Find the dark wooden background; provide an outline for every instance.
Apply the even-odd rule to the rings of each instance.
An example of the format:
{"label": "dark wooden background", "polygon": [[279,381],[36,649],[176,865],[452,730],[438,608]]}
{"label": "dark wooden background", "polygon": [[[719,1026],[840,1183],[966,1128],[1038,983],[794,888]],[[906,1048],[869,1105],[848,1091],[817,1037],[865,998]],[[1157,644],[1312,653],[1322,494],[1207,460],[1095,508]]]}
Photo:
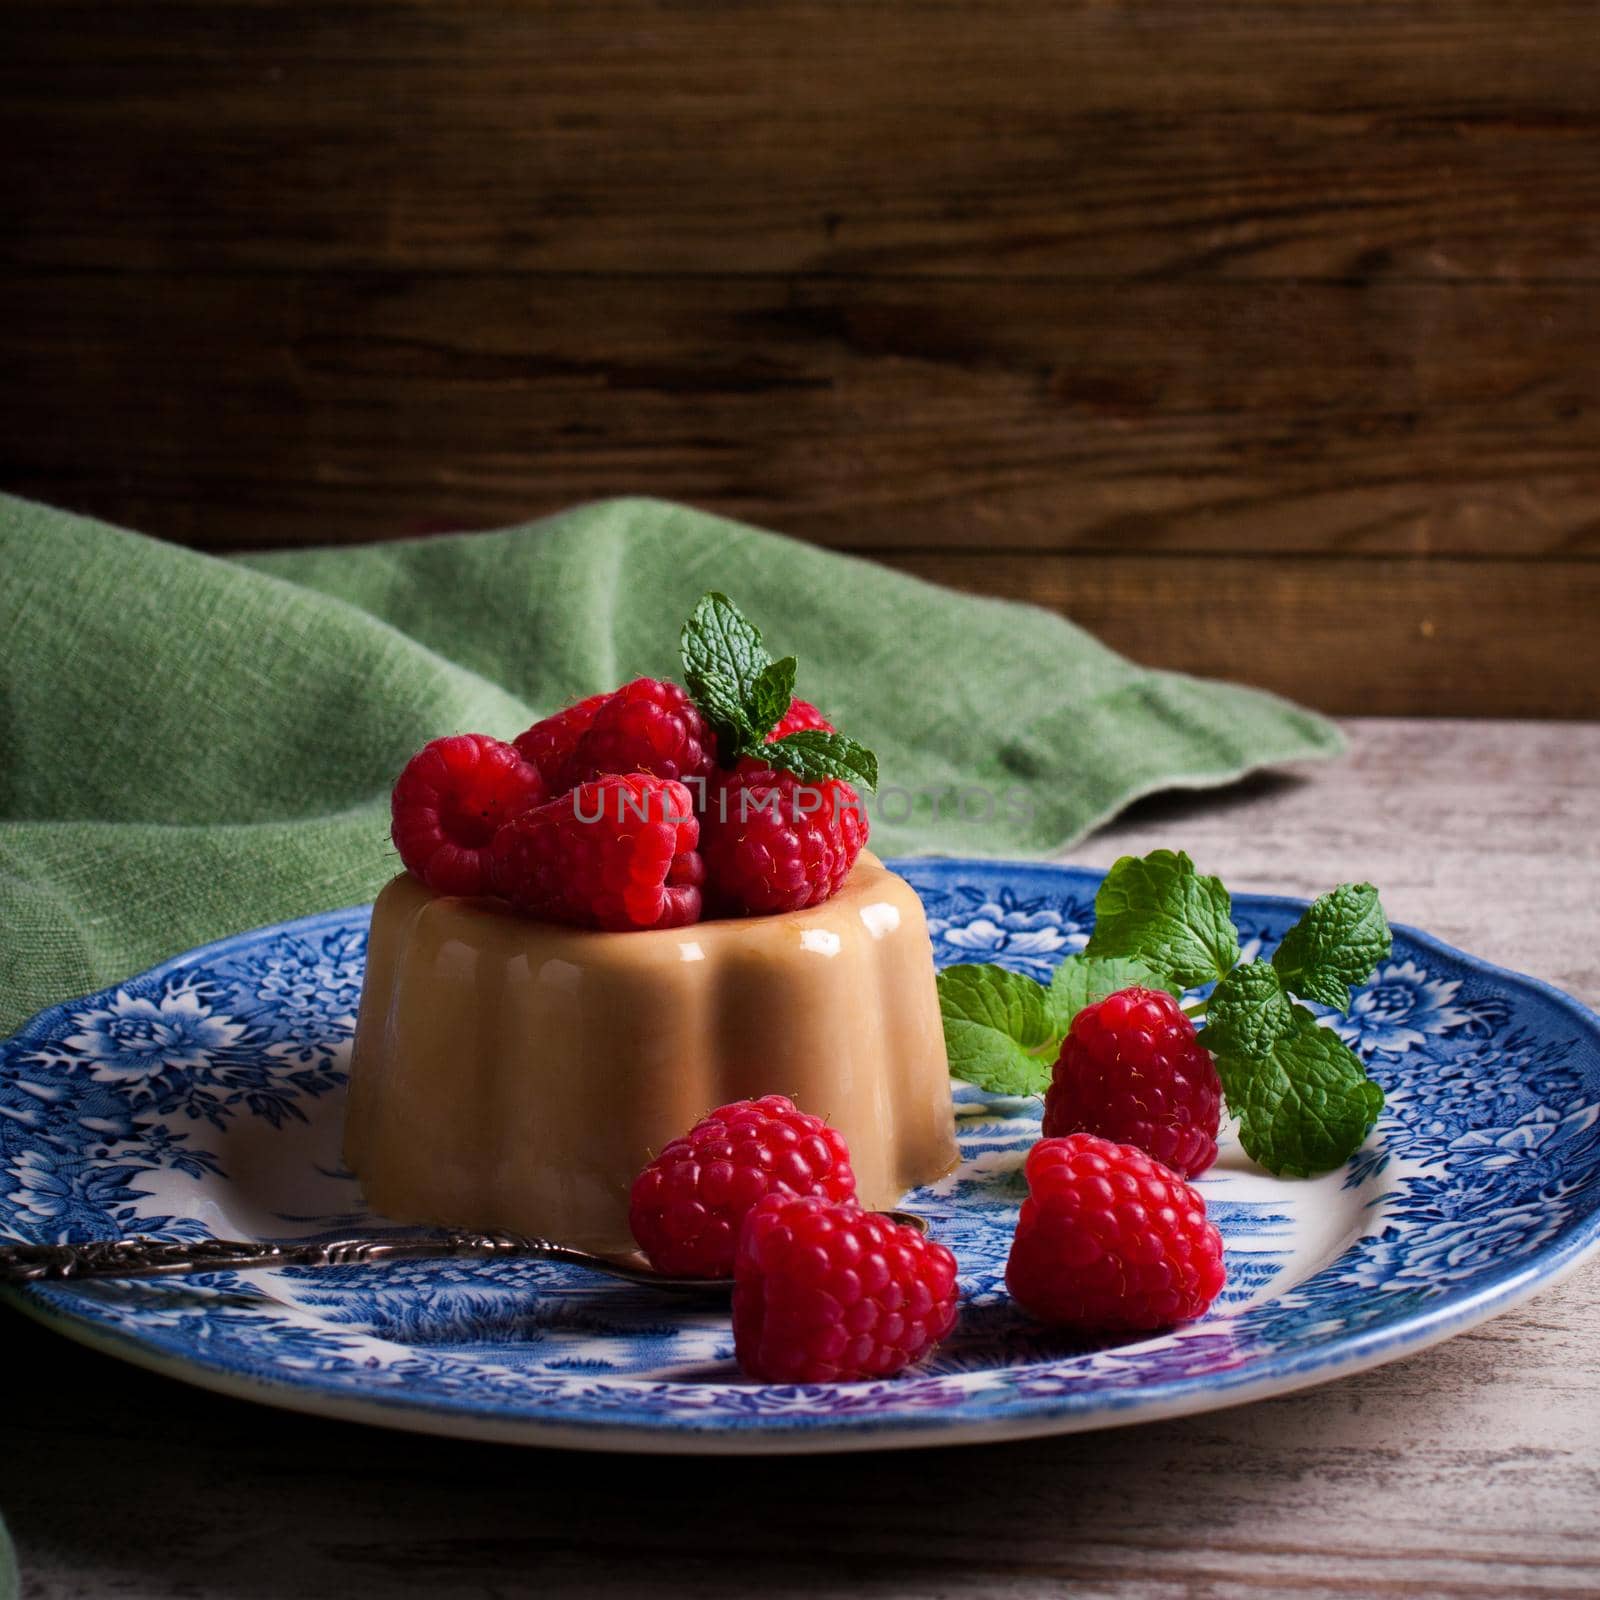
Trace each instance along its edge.
{"label": "dark wooden background", "polygon": [[0,485],[215,550],[500,524],[608,493],[676,496],[946,581],[1057,606],[1142,660],[1258,681],[1339,712],[1600,716],[1600,13],[1592,0],[892,0],[590,0],[586,3],[11,0],[0,14]]}

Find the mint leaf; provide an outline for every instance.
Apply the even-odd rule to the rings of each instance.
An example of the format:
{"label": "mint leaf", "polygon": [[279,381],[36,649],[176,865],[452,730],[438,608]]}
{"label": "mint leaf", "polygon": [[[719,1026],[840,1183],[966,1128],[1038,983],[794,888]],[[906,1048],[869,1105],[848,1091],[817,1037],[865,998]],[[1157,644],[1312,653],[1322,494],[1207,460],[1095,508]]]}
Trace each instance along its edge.
{"label": "mint leaf", "polygon": [[1214,1052],[1226,1049],[1236,1057],[1267,1055],[1293,1028],[1296,1008],[1286,993],[1280,975],[1269,963],[1254,961],[1238,966],[1217,984],[1208,1002],[1202,1042]]}
{"label": "mint leaf", "polygon": [[679,635],[686,684],[696,701],[704,702],[704,688],[709,680],[721,680],[719,687],[730,688],[734,699],[741,708],[750,701],[755,682],[772,661],[759,632],[726,596],[714,591],[701,597]]}
{"label": "mint leaf", "polygon": [[936,979],[951,1074],[990,1093],[1010,1095],[1042,1094],[1049,1084],[1061,1034],[1056,1028],[1047,991],[1036,981],[994,965],[967,964],[945,968]]}
{"label": "mint leaf", "polygon": [[812,781],[835,778],[876,790],[878,779],[877,759],[872,752],[845,735],[817,730],[804,730],[760,747],[760,755],[773,766],[787,769],[802,778]]}
{"label": "mint leaf", "polygon": [[721,751],[730,759],[757,742],[757,736],[732,681],[720,672],[709,669],[699,681],[694,698],[717,734]]}
{"label": "mint leaf", "polygon": [[1125,957],[1097,957],[1079,953],[1066,957],[1056,968],[1049,987],[1049,998],[1057,1032],[1064,1037],[1079,1011],[1133,985],[1164,991],[1178,998],[1181,994],[1181,988],[1137,959]]}
{"label": "mint leaf", "polygon": [[754,744],[763,741],[788,712],[792,700],[797,672],[797,660],[791,656],[769,664],[755,677],[745,709]]}
{"label": "mint leaf", "polygon": [[1392,936],[1375,887],[1365,883],[1344,884],[1316,900],[1286,935],[1271,960],[1289,992],[1346,1011],[1350,1006],[1350,986],[1363,984],[1392,948]]}
{"label": "mint leaf", "polygon": [[1307,1009],[1287,1003],[1288,1026],[1263,1053],[1241,1051],[1237,1033],[1208,1024],[1200,1037],[1214,1055],[1230,1111],[1238,1118],[1241,1145],[1264,1168],[1280,1176],[1308,1176],[1341,1166],[1360,1145],[1383,1107],[1383,1090],[1367,1076],[1361,1062],[1335,1033],[1318,1025]]}
{"label": "mint leaf", "polygon": [[1129,856],[1116,861],[1096,895],[1096,925],[1086,951],[1091,956],[1135,958],[1184,985],[1193,986],[1219,979],[1233,967],[1238,957],[1238,933],[1231,919],[1231,901],[1219,878],[1198,875],[1188,855],[1160,849],[1142,859]]}
{"label": "mint leaf", "polygon": [[794,656],[773,662],[758,630],[725,595],[712,591],[700,599],[680,633],[680,645],[686,686],[717,734],[721,765],[731,768],[744,755],[753,754],[808,781],[839,779],[876,790],[878,778],[877,758],[870,750],[841,734],[808,730],[769,744],[764,741],[790,709],[797,673]]}

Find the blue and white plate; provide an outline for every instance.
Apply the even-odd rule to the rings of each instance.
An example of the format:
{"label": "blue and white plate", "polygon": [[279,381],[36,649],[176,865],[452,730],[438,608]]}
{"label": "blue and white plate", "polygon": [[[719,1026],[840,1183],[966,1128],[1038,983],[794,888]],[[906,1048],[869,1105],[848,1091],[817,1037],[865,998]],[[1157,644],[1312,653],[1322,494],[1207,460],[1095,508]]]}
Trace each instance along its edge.
{"label": "blue and white plate", "polygon": [[[964,1301],[958,1333],[923,1367],[895,1381],[778,1387],[740,1381],[726,1315],[548,1265],[426,1264],[33,1287],[18,1295],[24,1309],[86,1343],[195,1383],[283,1406],[439,1433],[546,1444],[665,1451],[791,1451],[928,1444],[1074,1430],[1198,1411],[1288,1391],[1410,1353],[1504,1309],[1574,1267],[1600,1235],[1600,1019],[1545,984],[1489,967],[1418,932],[1399,932],[1392,957],[1334,1027],[1365,1055],[1390,1097],[1379,1127],[1344,1170],[1310,1181],[1276,1180],[1252,1167],[1231,1142],[1200,1186],[1227,1242],[1228,1287],[1208,1317],[1161,1336],[1088,1347],[1031,1325],[1007,1300],[1002,1275],[1039,1104],[957,1091],[964,1165],[911,1200],[960,1258]],[[187,954],[112,989],[44,1012],[0,1048],[0,1235],[45,1242],[141,1233],[282,1238],[332,1234],[368,1220],[339,1154],[345,1070],[361,980],[368,910],[360,907],[244,934]],[[999,960],[1040,977],[1087,938],[1097,873],[1041,864],[919,860],[898,864],[927,903],[939,962]],[[1267,950],[1304,908],[1291,901],[1241,896],[1234,911],[1245,937]]]}

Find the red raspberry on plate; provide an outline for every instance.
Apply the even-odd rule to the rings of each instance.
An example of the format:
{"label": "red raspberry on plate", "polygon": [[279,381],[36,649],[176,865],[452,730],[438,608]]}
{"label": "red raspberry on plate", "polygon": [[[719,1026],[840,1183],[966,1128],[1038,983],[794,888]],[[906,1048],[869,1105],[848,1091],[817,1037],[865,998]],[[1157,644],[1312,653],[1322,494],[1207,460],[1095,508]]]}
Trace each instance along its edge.
{"label": "red raspberry on plate", "polygon": [[1062,1046],[1045,1099],[1043,1134],[1049,1138],[1083,1131],[1140,1148],[1182,1176],[1193,1179],[1208,1168],[1216,1157],[1223,1094],[1214,1061],[1176,1000],[1164,992],[1133,986],[1079,1011]]}
{"label": "red raspberry on plate", "polygon": [[792,733],[803,731],[836,732],[833,724],[811,703],[795,696],[786,714],[766,737],[766,742],[773,742]]}
{"label": "red raspberry on plate", "polygon": [[891,1376],[926,1354],[953,1328],[957,1310],[956,1259],[948,1248],[885,1216],[815,1196],[796,1198],[773,1194],[760,1201],[745,1219],[736,1253],[733,1319],[736,1358],[747,1377],[770,1383],[817,1383]]}
{"label": "red raspberry on plate", "polygon": [[716,763],[716,735],[684,689],[669,682],[640,677],[614,692],[598,709],[590,725],[578,741],[561,779],[569,787],[608,773],[626,774],[640,772],[678,781],[708,778]]}
{"label": "red raspberry on plate", "polygon": [[679,926],[699,920],[703,866],[695,850],[699,829],[688,790],[682,784],[642,774],[604,776],[517,817],[499,830],[492,843],[492,887],[518,909],[545,920],[616,931]]}
{"label": "red raspberry on plate", "polygon": [[577,744],[590,727],[600,709],[612,697],[610,691],[585,698],[535,723],[512,742],[526,760],[540,771],[550,793],[557,793],[571,786],[562,781]]}
{"label": "red raspberry on plate", "polygon": [[731,1277],[740,1225],[755,1203],[770,1193],[798,1196],[815,1194],[834,1201],[852,1200],[856,1185],[845,1139],[816,1116],[799,1111],[786,1096],[770,1095],[759,1099],[738,1101],[712,1111],[683,1136],[670,1142],[639,1174],[631,1191],[630,1224],[634,1237],[657,1270],[678,1276]]}
{"label": "red raspberry on plate", "polygon": [[460,734],[433,740],[409,760],[393,788],[391,796],[391,838],[406,868],[436,894],[476,895],[489,892],[489,853],[496,831],[505,822],[545,799],[545,788],[539,773],[512,746],[483,734]]}
{"label": "red raspberry on plate", "polygon": [[718,771],[709,785],[702,819],[701,851],[705,859],[709,899],[719,910],[734,914],[766,914],[796,910],[829,900],[843,884],[868,838],[868,820],[853,786],[838,779],[806,780],[749,756],[730,771]]}
{"label": "red raspberry on plate", "polygon": [[1141,1150],[1084,1133],[1045,1139],[1032,1146],[1024,1166],[1030,1193],[1022,1208],[1006,1270],[1006,1283],[1014,1299],[1039,1321],[1088,1333],[1151,1331],[1202,1315],[1224,1285],[1223,1245],[1217,1228],[1206,1220],[1205,1200],[1184,1180]]}

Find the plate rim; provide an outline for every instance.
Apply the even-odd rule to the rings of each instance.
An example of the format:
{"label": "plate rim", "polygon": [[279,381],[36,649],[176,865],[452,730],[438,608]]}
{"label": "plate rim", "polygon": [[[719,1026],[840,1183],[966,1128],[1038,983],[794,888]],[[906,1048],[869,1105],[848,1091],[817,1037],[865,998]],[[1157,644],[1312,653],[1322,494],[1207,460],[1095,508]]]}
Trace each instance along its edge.
{"label": "plate rim", "polygon": [[[808,1456],[981,1445],[1094,1432],[1209,1414],[1301,1392],[1422,1353],[1559,1284],[1584,1265],[1600,1243],[1597,1237],[1554,1267],[1506,1290],[1500,1285],[1452,1318],[1440,1318],[1421,1335],[1396,1349],[1371,1335],[1357,1335],[1341,1348],[1349,1357],[1288,1373],[1262,1373],[1247,1381],[1202,1384],[1187,1379],[1173,1396],[1104,1410],[1044,1410],[996,1420],[942,1420],[934,1413],[918,1421],[872,1422],[795,1431],[760,1423],[729,1430],[708,1427],[651,1429],[628,1423],[553,1421],[530,1417],[509,1417],[376,1397],[355,1397],[207,1365],[157,1352],[129,1334],[100,1327],[58,1312],[20,1290],[0,1290],[0,1297],[35,1322],[95,1352],[202,1390],[307,1416],[380,1427],[389,1431],[526,1447],[672,1456]],[[1356,1351],[1355,1344],[1371,1338],[1377,1348]]]}
{"label": "plate rim", "polygon": [[[307,1414],[426,1434],[537,1446],[661,1454],[814,1454],[991,1442],[1092,1430],[1203,1413],[1295,1392],[1415,1354],[1511,1308],[1569,1276],[1600,1250],[1600,1207],[1514,1263],[1487,1274],[1475,1287],[1414,1309],[1397,1323],[1352,1332],[1330,1348],[1281,1351],[1233,1371],[1172,1379],[1110,1406],[1095,1406],[1089,1392],[1040,1399],[1036,1407],[991,1419],[942,1416],[937,1410],[894,1417],[850,1415],[797,1427],[795,1416],[744,1418],[735,1429],[716,1422],[658,1427],[609,1419],[602,1412],[583,1421],[500,1414],[405,1397],[403,1393],[348,1394],[307,1381],[281,1380],[172,1353],[124,1329],[112,1328],[56,1307],[27,1288],[0,1291],[0,1298],[35,1321],[89,1348],[207,1390]],[[372,910],[362,903],[263,924],[194,947],[88,993],[44,1006],[0,1044],[20,1042],[48,1029],[63,1011],[84,1005],[129,983],[156,979],[269,939],[350,924]],[[1393,925],[1406,938],[1479,974],[1522,988],[1553,1002],[1600,1045],[1600,1014],[1548,981],[1480,958],[1412,924]],[[967,868],[1099,880],[1107,870],[1068,862],[1001,858],[921,856],[886,859],[889,870],[951,873]],[[1310,902],[1294,895],[1243,893],[1235,898],[1262,909],[1301,911]]]}

